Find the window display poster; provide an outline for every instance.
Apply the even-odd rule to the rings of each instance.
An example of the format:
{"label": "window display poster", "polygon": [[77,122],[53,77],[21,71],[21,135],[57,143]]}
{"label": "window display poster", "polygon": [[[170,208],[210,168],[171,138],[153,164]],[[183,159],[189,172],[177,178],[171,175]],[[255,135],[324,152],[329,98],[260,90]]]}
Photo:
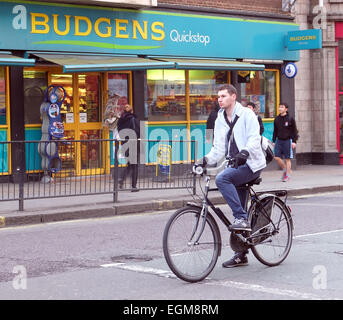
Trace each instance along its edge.
{"label": "window display poster", "polygon": [[258,106],[259,113],[264,113],[265,111],[265,95],[252,95],[251,97],[251,101],[256,104],[257,108]]}
{"label": "window display poster", "polygon": [[123,97],[127,97],[128,90],[127,83],[127,79],[108,79],[108,85],[109,95],[110,97],[116,95],[120,97],[125,96]]}

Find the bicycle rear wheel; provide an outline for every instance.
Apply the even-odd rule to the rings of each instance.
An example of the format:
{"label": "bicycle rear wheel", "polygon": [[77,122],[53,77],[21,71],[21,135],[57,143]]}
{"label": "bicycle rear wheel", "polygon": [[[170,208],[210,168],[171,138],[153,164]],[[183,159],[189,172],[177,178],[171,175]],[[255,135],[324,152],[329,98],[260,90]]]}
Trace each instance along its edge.
{"label": "bicycle rear wheel", "polygon": [[[264,203],[269,206],[270,218],[273,223],[270,222],[263,226],[257,230],[252,232],[251,239],[254,245],[251,248],[254,255],[260,262],[268,266],[276,266],[283,262],[289,254],[291,248],[293,231],[292,219],[282,200],[269,195]],[[251,208],[253,214],[264,214],[256,210],[257,203],[254,202]]]}
{"label": "bicycle rear wheel", "polygon": [[221,248],[221,240],[219,228],[213,217],[208,213],[206,219],[205,227],[198,242],[195,244],[202,226],[201,208],[189,206],[176,211],[170,218],[165,228],[163,236],[163,250],[166,261],[168,265],[175,275],[181,279],[188,282],[195,282],[200,281],[207,277],[213,269],[217,261]]}

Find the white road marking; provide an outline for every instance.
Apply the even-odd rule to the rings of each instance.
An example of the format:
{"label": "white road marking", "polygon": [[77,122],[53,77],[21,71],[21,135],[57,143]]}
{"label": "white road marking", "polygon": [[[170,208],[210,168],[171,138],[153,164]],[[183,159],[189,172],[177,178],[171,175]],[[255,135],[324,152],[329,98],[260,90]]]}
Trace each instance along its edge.
{"label": "white road marking", "polygon": [[343,232],[343,229],[338,229],[336,230],[326,231],[314,233],[299,235],[292,237],[295,238],[301,238],[305,237],[321,235],[333,233],[339,232]]}
{"label": "white road marking", "polygon": [[106,268],[113,267],[125,270],[143,273],[147,273],[164,277],[168,278],[173,277],[171,278],[176,278],[176,276],[170,271],[154,268],[141,266],[139,265],[134,265],[122,263],[113,263],[109,264],[104,264],[100,266]]}
{"label": "white road marking", "polygon": [[[324,297],[310,293],[302,292],[294,290],[275,288],[268,287],[256,284],[239,282],[227,280],[219,281],[207,277],[203,284],[208,285],[212,285],[228,287],[235,289],[248,290],[250,291],[261,292],[274,295],[287,296],[291,298],[294,298],[310,300],[321,300],[325,299],[332,300],[341,300],[338,298]],[[177,278],[171,271],[137,265],[130,265],[123,263],[112,263],[110,264],[104,264],[100,267],[108,268],[112,267],[124,270],[155,275],[167,278]]]}
{"label": "white road marking", "polygon": [[[246,283],[234,281],[226,280],[215,280],[208,277],[202,283],[206,285],[214,285],[227,287],[235,289],[248,290],[250,291],[261,292],[274,295],[285,296],[295,299],[314,300],[341,300],[341,298],[330,297],[320,296],[312,293],[302,292],[294,290],[268,287],[262,285],[251,283]],[[135,265],[123,263],[113,263],[109,264],[104,264],[100,267],[108,268],[112,267],[124,270],[155,275],[162,277],[169,278],[178,278],[170,271],[156,268],[146,267],[139,265]],[[300,238],[310,236],[314,236],[332,233],[341,232],[343,231],[343,229],[334,230],[296,236],[293,238]]]}

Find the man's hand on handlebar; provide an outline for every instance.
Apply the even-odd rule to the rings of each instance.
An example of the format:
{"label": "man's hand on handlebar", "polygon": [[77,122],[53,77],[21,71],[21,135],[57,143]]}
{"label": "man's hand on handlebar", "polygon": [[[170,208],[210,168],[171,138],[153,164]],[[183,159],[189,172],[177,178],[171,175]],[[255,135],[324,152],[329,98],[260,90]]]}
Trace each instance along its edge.
{"label": "man's hand on handlebar", "polygon": [[198,174],[203,174],[204,171],[204,167],[205,168],[207,164],[207,160],[206,157],[203,157],[203,158],[194,164],[192,169],[193,173]]}
{"label": "man's hand on handlebar", "polygon": [[243,149],[233,157],[234,161],[235,159],[233,168],[237,169],[240,166],[245,164],[249,156],[249,152],[248,151]]}

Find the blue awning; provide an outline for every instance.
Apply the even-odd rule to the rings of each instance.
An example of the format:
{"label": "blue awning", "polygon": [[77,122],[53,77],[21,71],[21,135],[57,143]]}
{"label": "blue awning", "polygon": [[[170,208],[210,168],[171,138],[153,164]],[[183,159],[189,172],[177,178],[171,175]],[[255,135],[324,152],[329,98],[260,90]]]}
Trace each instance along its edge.
{"label": "blue awning", "polygon": [[69,73],[72,72],[113,71],[148,69],[167,69],[174,68],[175,64],[174,62],[162,61],[147,59],[135,56],[123,55],[112,56],[108,55],[94,55],[72,54],[73,53],[63,54],[39,53],[29,52],[32,54],[44,60],[63,66],[63,72]]}
{"label": "blue awning", "polygon": [[0,65],[3,66],[33,66],[35,65],[35,61],[34,59],[30,59],[18,57],[13,55],[9,52],[0,52]]}

